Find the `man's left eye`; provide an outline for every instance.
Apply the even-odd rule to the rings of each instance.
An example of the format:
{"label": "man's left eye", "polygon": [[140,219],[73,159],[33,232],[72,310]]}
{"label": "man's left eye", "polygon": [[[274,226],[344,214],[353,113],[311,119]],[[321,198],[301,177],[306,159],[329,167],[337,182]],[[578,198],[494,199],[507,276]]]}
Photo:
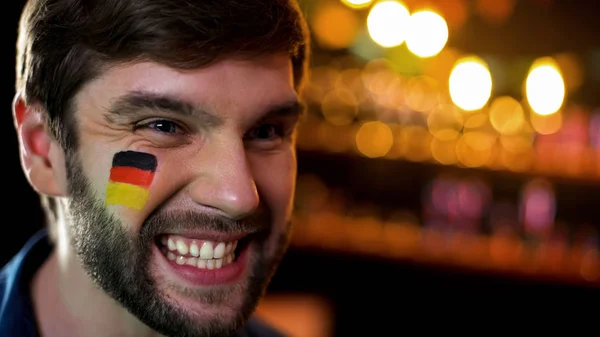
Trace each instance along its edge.
{"label": "man's left eye", "polygon": [[245,136],[246,139],[255,140],[271,140],[282,137],[282,127],[274,124],[265,124],[251,129]]}

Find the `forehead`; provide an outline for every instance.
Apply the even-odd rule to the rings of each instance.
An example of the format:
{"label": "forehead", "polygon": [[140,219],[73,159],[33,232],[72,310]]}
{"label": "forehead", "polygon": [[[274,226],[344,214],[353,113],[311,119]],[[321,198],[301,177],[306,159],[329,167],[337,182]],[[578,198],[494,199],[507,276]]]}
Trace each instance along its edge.
{"label": "forehead", "polygon": [[292,64],[288,55],[274,54],[246,60],[236,59],[226,59],[199,69],[183,70],[152,62],[143,62],[117,65],[109,68],[98,78],[85,87],[79,96],[78,103],[86,105],[91,103],[97,106],[105,106],[118,98],[131,92],[145,92],[169,95],[211,110],[221,115],[226,115],[244,109],[267,107],[298,98],[294,86]]}

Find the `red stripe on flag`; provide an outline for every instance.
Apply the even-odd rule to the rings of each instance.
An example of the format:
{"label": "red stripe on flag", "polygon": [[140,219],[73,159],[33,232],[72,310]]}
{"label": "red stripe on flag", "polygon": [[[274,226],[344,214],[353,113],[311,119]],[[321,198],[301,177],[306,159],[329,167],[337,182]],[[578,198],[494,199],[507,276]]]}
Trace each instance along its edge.
{"label": "red stripe on flag", "polygon": [[154,176],[154,172],[139,169],[137,168],[120,166],[122,167],[115,167],[111,168],[110,175],[110,180],[114,182],[125,183],[138,186],[145,188],[148,188],[152,182]]}

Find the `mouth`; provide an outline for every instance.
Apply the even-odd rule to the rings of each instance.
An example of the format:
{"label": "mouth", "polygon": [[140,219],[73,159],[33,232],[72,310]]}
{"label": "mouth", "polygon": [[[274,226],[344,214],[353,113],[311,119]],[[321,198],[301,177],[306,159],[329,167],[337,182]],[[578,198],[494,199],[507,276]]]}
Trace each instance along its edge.
{"label": "mouth", "polygon": [[162,263],[170,273],[183,280],[194,285],[215,285],[233,282],[241,278],[244,273],[248,253],[248,249],[251,239],[250,235],[200,237],[202,236],[187,236],[171,234],[161,234],[155,238],[155,245],[162,258]]}

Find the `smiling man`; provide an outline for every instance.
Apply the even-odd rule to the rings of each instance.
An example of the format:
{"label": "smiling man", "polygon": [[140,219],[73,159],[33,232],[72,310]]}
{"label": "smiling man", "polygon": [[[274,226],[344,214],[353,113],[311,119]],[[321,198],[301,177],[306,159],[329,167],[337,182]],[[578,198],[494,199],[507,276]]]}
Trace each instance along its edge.
{"label": "smiling man", "polygon": [[309,44],[306,23],[294,0],[86,0],[32,0],[25,5],[19,29],[16,94],[12,108],[20,144],[21,162],[28,181],[40,195],[48,217],[48,229],[36,234],[2,271],[0,278],[0,336],[277,336],[275,331],[251,317],[288,245],[296,175],[295,130],[303,108],[298,96],[306,70]]}

